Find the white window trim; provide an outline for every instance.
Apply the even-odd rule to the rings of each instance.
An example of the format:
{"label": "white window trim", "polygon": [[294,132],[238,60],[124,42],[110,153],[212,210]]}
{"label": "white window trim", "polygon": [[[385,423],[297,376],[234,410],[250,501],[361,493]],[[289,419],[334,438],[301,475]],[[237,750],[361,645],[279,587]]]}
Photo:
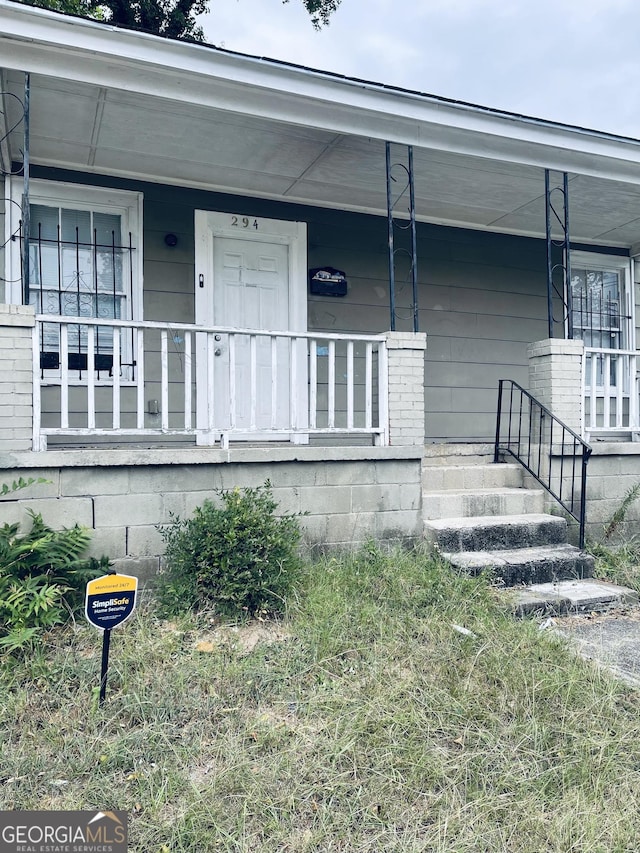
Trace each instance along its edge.
{"label": "white window trim", "polygon": [[[122,319],[143,320],[143,194],[138,192],[118,190],[81,184],[32,179],[29,188],[29,203],[61,207],[66,204],[80,210],[84,209],[108,213],[118,213],[122,218],[123,236],[131,232],[135,250],[132,254],[132,286],[131,299],[126,299],[126,315]],[[11,239],[12,235],[19,234],[23,188],[23,178],[6,178],[5,201],[5,302],[9,304],[22,304],[20,239]]]}
{"label": "white window trim", "polygon": [[571,263],[571,269],[584,267],[597,270],[614,270],[623,273],[622,287],[625,304],[625,313],[630,318],[626,336],[626,345],[620,349],[626,351],[636,349],[636,325],[634,287],[634,259],[627,256],[604,253],[593,251],[571,251],[570,255]]}

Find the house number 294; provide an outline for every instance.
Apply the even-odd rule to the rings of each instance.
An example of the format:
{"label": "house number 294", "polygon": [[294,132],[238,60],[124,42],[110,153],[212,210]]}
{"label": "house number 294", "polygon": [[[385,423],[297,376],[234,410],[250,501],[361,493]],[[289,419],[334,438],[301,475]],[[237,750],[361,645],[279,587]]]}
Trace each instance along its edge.
{"label": "house number 294", "polygon": [[248,217],[241,217],[233,215],[231,218],[231,223],[232,227],[236,227],[246,229],[250,227],[258,230],[259,227],[257,218],[252,220]]}

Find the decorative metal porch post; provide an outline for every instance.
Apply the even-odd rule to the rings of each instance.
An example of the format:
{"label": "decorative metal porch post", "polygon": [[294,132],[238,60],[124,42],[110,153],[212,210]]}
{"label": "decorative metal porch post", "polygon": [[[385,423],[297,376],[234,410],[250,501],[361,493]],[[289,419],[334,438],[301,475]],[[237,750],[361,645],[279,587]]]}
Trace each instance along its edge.
{"label": "decorative metal porch post", "polygon": [[[551,186],[550,170],[545,168],[546,253],[547,265],[548,337],[554,338],[554,323],[562,323],[562,337],[573,338],[573,324],[571,298],[570,232],[569,227],[569,201],[568,176],[566,172],[562,172],[562,185]],[[562,317],[559,321],[554,318],[554,295],[560,299],[563,308]],[[559,239],[552,236],[553,225],[560,227],[561,234]],[[554,249],[563,252],[560,261],[554,261]]]}
{"label": "decorative metal porch post", "polygon": [[[412,290],[411,314],[414,332],[419,332],[417,280],[417,252],[413,163],[413,146],[406,146],[406,162],[392,162],[391,147],[392,143],[386,141],[386,164],[389,266],[390,322],[390,330],[395,332],[397,315],[396,300],[396,284],[398,260],[401,255],[409,259]],[[397,246],[398,238],[406,232],[409,232],[409,246]],[[394,176],[394,171],[400,173],[401,179],[398,191],[394,193],[393,184],[398,183],[398,179]],[[407,201],[408,193],[408,209],[400,213],[399,206],[402,201]]]}
{"label": "decorative metal porch post", "polygon": [[29,192],[30,168],[30,74],[25,72],[24,95],[24,139],[23,162],[23,185],[22,208],[22,230],[23,234],[22,249],[23,293],[23,304],[29,305],[30,259],[30,215]]}

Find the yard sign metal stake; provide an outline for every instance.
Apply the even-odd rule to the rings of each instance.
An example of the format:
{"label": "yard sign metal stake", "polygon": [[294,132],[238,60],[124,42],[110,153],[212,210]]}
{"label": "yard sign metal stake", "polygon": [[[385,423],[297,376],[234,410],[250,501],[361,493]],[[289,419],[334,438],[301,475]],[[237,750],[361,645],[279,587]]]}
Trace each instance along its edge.
{"label": "yard sign metal stake", "polygon": [[111,630],[121,624],[129,618],[135,609],[138,581],[136,577],[114,573],[89,581],[86,588],[85,613],[87,620],[96,627],[103,630],[103,636],[99,704],[104,703],[108,673],[110,641]]}
{"label": "yard sign metal stake", "polygon": [[106,688],[108,673],[110,642],[111,629],[105,629],[103,633],[100,686],[99,699],[99,704],[102,705],[106,695]]}

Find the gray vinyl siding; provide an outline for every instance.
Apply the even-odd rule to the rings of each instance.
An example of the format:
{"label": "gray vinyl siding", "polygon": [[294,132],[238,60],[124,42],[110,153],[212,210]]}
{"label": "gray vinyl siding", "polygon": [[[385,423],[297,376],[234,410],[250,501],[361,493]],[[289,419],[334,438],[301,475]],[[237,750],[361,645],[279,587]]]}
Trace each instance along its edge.
{"label": "gray vinyl siding", "polygon": [[[494,433],[498,379],[513,378],[526,387],[528,380],[527,343],[547,336],[546,297],[546,255],[543,241],[422,224],[418,226],[419,325],[427,334],[425,397],[426,440],[466,440],[491,438]],[[309,296],[309,327],[337,331],[381,331],[389,328],[389,305],[386,219],[337,214],[327,228],[324,210],[321,223],[309,222],[309,267],[330,264],[346,271],[350,286],[348,297],[343,300]],[[398,328],[410,329],[408,288],[397,288]]]}
{"label": "gray vinyl siding", "polygon": [[[543,241],[419,223],[418,229],[419,329],[427,333],[425,414],[427,441],[489,439],[493,436],[498,379],[507,377],[527,386],[527,343],[547,337],[545,248]],[[140,191],[144,192],[144,319],[183,322],[194,321],[194,210],[207,209],[264,217],[304,221],[308,228],[308,267],[329,265],[345,271],[350,286],[346,298],[308,295],[308,323],[310,331],[378,333],[389,329],[387,226],[385,218],[163,186],[50,170],[35,170],[36,176]],[[398,287],[397,301],[399,311],[398,330],[409,330],[409,287]],[[169,249],[163,239],[168,232],[178,236],[178,246]]]}

